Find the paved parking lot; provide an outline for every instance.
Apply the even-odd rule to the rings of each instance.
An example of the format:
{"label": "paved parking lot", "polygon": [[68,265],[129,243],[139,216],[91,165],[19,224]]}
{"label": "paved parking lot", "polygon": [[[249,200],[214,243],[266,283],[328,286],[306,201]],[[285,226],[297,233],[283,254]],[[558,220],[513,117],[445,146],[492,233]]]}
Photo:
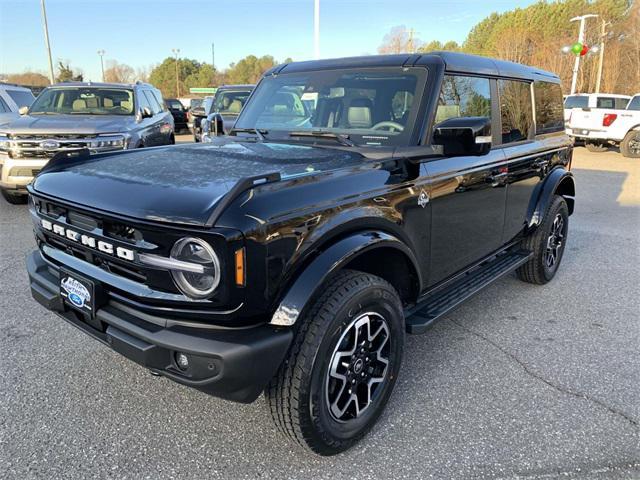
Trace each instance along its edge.
{"label": "paved parking lot", "polygon": [[569,244],[556,281],[542,287],[524,284],[511,275],[493,285],[442,321],[425,336],[409,337],[402,372],[387,412],[370,435],[353,450],[334,458],[317,458],[293,449],[273,430],[263,398],[250,406],[229,403],[152,376],[46,311],[30,299],[23,258],[34,246],[27,208],[0,204],[0,478],[273,478],[277,479],[428,478],[580,478],[640,478],[640,163],[613,152],[592,154],[579,147],[573,161],[578,184],[577,211],[570,221]]}

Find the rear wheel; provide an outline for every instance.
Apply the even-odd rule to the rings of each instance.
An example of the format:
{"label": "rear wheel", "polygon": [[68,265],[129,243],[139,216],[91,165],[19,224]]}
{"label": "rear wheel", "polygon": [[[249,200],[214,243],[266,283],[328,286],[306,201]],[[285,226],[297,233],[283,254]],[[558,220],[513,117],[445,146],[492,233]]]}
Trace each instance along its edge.
{"label": "rear wheel", "polygon": [[24,194],[14,193],[4,189],[0,189],[1,194],[8,203],[16,205],[23,204],[27,203],[28,196]]}
{"label": "rear wheel", "polygon": [[620,148],[621,153],[624,157],[633,158],[640,158],[640,130],[633,130],[628,132],[621,143]]}
{"label": "rear wheel", "polygon": [[586,148],[591,152],[597,153],[606,151],[608,148],[608,146],[602,143],[597,143],[589,142],[585,144]]}
{"label": "rear wheel", "polygon": [[568,207],[564,198],[555,194],[540,226],[523,241],[523,248],[533,252],[532,258],[517,270],[517,274],[520,279],[529,283],[544,284],[548,282],[555,276],[560,264],[566,244],[568,231]]}
{"label": "rear wheel", "polygon": [[402,304],[395,289],[381,278],[356,271],[344,271],[333,277],[306,315],[300,319],[299,329],[288,357],[266,390],[265,395],[275,424],[283,434],[305,448],[322,455],[332,455],[348,449],[367,433],[383,411],[394,387],[400,366],[404,342],[404,322]]}

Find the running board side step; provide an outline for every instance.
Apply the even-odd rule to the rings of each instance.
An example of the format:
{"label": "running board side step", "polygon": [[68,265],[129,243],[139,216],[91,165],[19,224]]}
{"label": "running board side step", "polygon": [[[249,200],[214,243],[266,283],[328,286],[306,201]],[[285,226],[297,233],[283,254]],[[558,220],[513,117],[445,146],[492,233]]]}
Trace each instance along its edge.
{"label": "running board side step", "polygon": [[406,331],[410,334],[423,334],[438,320],[475,294],[498,279],[521,266],[530,259],[533,253],[527,251],[519,250],[501,254],[482,264],[451,284],[443,287],[429,294],[418,304],[406,312]]}

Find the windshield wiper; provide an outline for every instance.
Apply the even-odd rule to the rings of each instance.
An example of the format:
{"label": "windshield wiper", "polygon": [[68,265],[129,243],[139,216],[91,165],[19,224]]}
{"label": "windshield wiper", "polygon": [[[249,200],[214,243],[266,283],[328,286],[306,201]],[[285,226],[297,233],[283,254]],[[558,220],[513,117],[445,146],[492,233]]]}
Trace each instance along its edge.
{"label": "windshield wiper", "polygon": [[356,145],[349,139],[349,135],[343,134],[338,134],[330,132],[320,131],[312,131],[293,131],[289,133],[289,137],[309,137],[335,140],[342,145],[352,147]]}
{"label": "windshield wiper", "polygon": [[230,131],[230,135],[233,135],[235,133],[252,133],[256,135],[260,140],[261,141],[265,141],[265,135],[268,134],[268,131],[262,129],[250,128],[234,128]]}

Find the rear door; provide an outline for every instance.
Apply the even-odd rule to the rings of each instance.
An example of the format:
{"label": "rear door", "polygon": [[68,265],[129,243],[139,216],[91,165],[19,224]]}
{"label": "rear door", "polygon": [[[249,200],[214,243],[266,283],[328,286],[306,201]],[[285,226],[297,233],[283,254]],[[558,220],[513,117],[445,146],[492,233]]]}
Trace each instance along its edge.
{"label": "rear door", "polygon": [[[535,189],[540,184],[558,151],[554,147],[564,135],[562,96],[559,84],[537,81],[533,83],[525,81],[500,79],[497,82],[500,101],[500,120],[501,124],[500,147],[507,161],[507,202],[502,243],[507,243],[523,231],[526,225],[527,214]],[[533,98],[535,94],[535,122]]]}
{"label": "rear door", "polygon": [[[431,264],[429,284],[433,285],[472,264],[500,247],[502,235],[506,201],[505,176],[504,171],[505,161],[502,149],[494,148],[485,156],[462,156],[435,159],[424,164],[431,180],[430,191],[432,215],[431,236]],[[489,78],[460,75],[445,75],[437,109],[435,123],[454,117],[491,117],[494,125],[497,120],[495,116],[496,109],[492,107],[492,98],[496,97]]]}

